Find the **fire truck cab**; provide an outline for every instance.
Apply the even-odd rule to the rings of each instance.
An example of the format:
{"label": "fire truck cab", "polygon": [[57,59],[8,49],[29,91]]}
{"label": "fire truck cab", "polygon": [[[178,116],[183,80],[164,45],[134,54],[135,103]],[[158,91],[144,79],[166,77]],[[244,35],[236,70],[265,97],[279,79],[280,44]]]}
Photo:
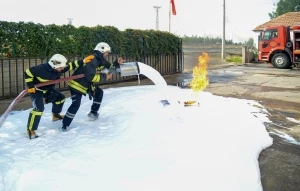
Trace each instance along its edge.
{"label": "fire truck cab", "polygon": [[283,26],[273,26],[267,28],[260,34],[259,51],[259,60],[264,61],[270,63],[275,67],[281,69],[285,69],[290,68],[299,64],[300,62],[300,26],[295,26],[291,28]]}

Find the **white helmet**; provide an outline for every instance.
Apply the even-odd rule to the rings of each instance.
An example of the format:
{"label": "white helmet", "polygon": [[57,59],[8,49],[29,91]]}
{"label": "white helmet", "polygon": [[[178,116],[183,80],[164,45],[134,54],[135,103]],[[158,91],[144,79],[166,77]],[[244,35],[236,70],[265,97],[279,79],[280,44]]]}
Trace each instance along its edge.
{"label": "white helmet", "polygon": [[52,56],[48,63],[49,63],[50,66],[54,69],[56,69],[62,67],[66,67],[67,60],[63,55],[59,54],[56,54]]}
{"label": "white helmet", "polygon": [[107,43],[103,42],[101,42],[97,44],[94,50],[97,50],[101,52],[101,53],[108,52],[106,51],[111,52],[111,48],[110,47]]}

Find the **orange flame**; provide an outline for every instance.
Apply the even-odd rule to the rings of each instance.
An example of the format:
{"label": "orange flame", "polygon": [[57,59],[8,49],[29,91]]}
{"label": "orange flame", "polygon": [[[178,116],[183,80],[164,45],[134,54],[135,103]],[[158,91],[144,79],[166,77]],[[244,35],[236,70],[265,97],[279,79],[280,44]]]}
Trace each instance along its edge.
{"label": "orange flame", "polygon": [[209,57],[207,53],[202,53],[202,55],[198,57],[198,61],[199,61],[198,65],[194,67],[193,72],[193,79],[190,83],[190,86],[193,91],[198,92],[202,90],[209,84],[209,80],[207,77],[207,68],[209,61]]}

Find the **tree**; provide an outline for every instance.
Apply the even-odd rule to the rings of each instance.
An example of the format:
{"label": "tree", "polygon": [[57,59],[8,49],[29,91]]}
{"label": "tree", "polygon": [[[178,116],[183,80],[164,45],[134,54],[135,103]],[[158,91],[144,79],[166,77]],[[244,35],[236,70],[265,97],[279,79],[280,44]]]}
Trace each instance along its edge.
{"label": "tree", "polygon": [[279,2],[275,5],[274,3],[274,6],[277,6],[276,10],[271,13],[269,13],[270,18],[272,19],[277,17],[288,12],[300,11],[300,0],[279,0]]}
{"label": "tree", "polygon": [[254,39],[253,38],[249,38],[247,42],[246,43],[247,46],[251,48],[254,47]]}

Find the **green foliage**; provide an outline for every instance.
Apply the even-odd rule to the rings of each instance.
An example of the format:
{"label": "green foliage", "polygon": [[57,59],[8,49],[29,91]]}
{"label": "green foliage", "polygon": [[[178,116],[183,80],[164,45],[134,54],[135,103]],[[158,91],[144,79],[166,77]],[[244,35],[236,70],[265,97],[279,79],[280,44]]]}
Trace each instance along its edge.
{"label": "green foliage", "polygon": [[246,43],[247,46],[251,48],[255,46],[254,41],[254,39],[253,38],[249,38],[247,42]]}
{"label": "green foliage", "polygon": [[45,55],[46,51],[45,45],[49,43],[48,41],[47,32],[45,26],[39,24],[35,24],[31,22],[27,23],[21,22],[17,23],[9,22],[4,22],[0,21],[0,45],[1,43],[0,52],[0,57],[11,57],[26,56],[29,54],[32,56],[41,55]]}
{"label": "green foliage", "polygon": [[288,12],[300,11],[300,9],[299,0],[279,0],[277,4],[273,6],[276,6],[276,10],[271,13],[269,13],[270,18],[272,19],[277,17]]}
{"label": "green foliage", "polygon": [[46,51],[44,53],[40,52],[41,53],[34,55],[30,54],[27,56],[39,56],[41,55],[46,56],[50,56],[56,53],[61,53],[67,55],[75,55],[78,51],[79,47],[77,43],[76,42],[77,32],[75,27],[71,25],[66,25],[58,26],[53,24],[51,25],[45,26],[45,32],[40,34],[42,36],[46,39],[43,44],[45,46],[41,47],[41,49]]}
{"label": "green foliage", "polygon": [[258,54],[259,52],[256,48],[252,47],[254,48],[249,48],[248,51],[253,53],[254,58],[255,57],[258,57]]}
{"label": "green foliage", "polygon": [[139,59],[141,55],[152,54],[156,55],[159,54],[164,54],[177,53],[179,45],[180,39],[176,36],[172,34],[166,32],[151,30],[144,30],[146,31],[132,29],[128,29],[124,31],[123,49],[127,51],[127,55],[129,56],[133,56]]}
{"label": "green foliage", "polygon": [[[138,57],[143,54],[142,52],[142,48],[144,44],[144,34],[141,30],[127,29],[124,32],[123,40],[124,42],[122,49],[126,50],[128,56],[131,56]],[[152,47],[155,48],[155,47],[156,46]],[[147,47],[144,48],[147,49]]]}
{"label": "green foliage", "polygon": [[138,59],[147,54],[167,54],[178,53],[180,38],[170,33],[166,32],[151,30],[142,30],[128,29],[124,31],[120,31],[116,28],[112,26],[102,26],[88,27],[82,26],[77,28],[71,25],[64,25],[60,26],[52,24],[48,25],[35,24],[31,22],[27,23],[21,22],[17,23],[11,22],[0,21],[0,57],[22,57],[49,56],[58,53],[68,56],[78,56],[82,57],[91,54],[97,43],[102,42],[106,42],[112,47],[112,53],[121,55],[134,57]]}
{"label": "green foliage", "polygon": [[225,58],[226,62],[233,63],[242,63],[242,57],[240,56],[233,55],[235,56],[229,56]]}
{"label": "green foliage", "polygon": [[[191,36],[191,37],[184,35],[182,38],[183,43],[187,43],[204,44],[220,44],[222,43],[222,39],[218,37],[216,38],[212,38],[207,36],[205,37],[206,38],[202,37],[195,35],[197,36]],[[234,44],[232,40],[225,40],[225,44],[229,45],[236,44],[235,42]]]}

